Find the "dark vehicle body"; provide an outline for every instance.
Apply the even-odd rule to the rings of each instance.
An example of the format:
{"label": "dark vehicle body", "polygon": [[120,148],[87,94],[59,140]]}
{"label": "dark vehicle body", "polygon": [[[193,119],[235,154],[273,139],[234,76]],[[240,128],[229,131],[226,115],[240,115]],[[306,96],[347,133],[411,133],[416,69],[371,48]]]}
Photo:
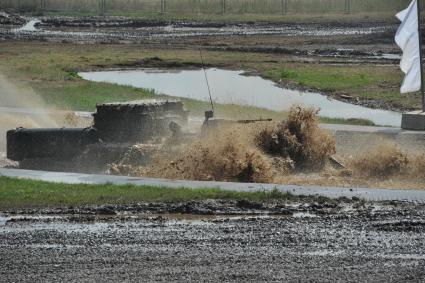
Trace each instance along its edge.
{"label": "dark vehicle body", "polygon": [[155,144],[161,143],[164,137],[171,135],[176,124],[183,125],[187,123],[188,117],[188,111],[184,110],[183,103],[178,100],[141,100],[124,103],[112,103],[98,104],[93,115],[93,126],[86,128],[45,128],[31,129],[19,128],[7,131],[7,156],[9,160],[19,161],[22,167],[34,167],[39,168],[42,164],[63,162],[72,163],[81,159],[82,154],[86,154],[85,160],[90,162],[96,159],[103,163],[111,161],[119,154],[126,150],[129,146],[140,143]]}

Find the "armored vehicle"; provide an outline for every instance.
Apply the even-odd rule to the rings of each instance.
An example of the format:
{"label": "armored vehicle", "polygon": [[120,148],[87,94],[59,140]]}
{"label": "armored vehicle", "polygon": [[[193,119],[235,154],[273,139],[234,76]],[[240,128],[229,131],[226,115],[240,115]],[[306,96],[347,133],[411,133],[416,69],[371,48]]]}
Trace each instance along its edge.
{"label": "armored vehicle", "polygon": [[86,128],[31,129],[19,128],[7,131],[7,155],[8,159],[20,162],[20,166],[24,168],[57,170],[88,171],[88,167],[95,168],[94,163],[104,164],[108,162],[113,162],[115,158],[124,152],[132,145],[141,143],[154,144],[160,144],[165,137],[169,136],[181,126],[188,122],[188,112],[184,109],[182,101],[177,100],[142,100],[122,103],[110,103],[98,104],[93,115],[93,126]]}

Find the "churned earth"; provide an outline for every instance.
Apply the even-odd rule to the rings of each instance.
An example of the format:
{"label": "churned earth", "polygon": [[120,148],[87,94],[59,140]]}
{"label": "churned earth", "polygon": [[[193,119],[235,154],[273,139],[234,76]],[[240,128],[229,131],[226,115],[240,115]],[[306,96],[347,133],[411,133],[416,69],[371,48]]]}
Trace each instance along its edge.
{"label": "churned earth", "polygon": [[42,282],[147,281],[288,281],[401,282],[417,282],[425,280],[425,221],[425,207],[408,203],[318,202],[284,203],[265,206],[253,201],[205,201],[178,203],[147,203],[128,206],[72,207],[61,209],[38,209],[3,212],[0,218],[0,274],[3,281]]}
{"label": "churned earth", "polygon": [[[390,63],[394,60],[399,60],[400,50],[395,46],[393,38],[398,23],[393,20],[358,19],[354,21],[336,21],[331,19],[317,22],[311,20],[283,22],[279,21],[204,21],[115,17],[84,17],[48,16],[37,18],[20,17],[15,15],[20,20],[15,20],[15,25],[5,24],[0,25],[0,38],[20,40],[40,40],[53,42],[84,43],[82,44],[99,43],[105,44],[109,43],[122,44],[136,43],[154,45],[158,48],[186,48],[190,46],[201,46],[206,50],[272,53],[302,56],[327,58],[332,61],[336,58],[363,60],[361,62],[377,61],[381,63]],[[12,15],[8,15],[7,21],[11,21]]]}

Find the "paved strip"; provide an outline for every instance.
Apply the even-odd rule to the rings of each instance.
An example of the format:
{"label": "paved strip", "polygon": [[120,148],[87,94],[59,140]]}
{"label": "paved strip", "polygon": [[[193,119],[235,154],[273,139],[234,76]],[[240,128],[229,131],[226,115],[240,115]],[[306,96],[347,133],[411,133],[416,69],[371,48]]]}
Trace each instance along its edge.
{"label": "paved strip", "polygon": [[276,189],[282,192],[288,192],[297,195],[315,196],[317,195],[331,198],[348,197],[346,198],[358,197],[356,198],[372,201],[406,201],[418,203],[425,203],[425,190],[402,190],[382,189],[360,188],[325,187],[315,186],[282,185],[272,184],[260,184],[244,183],[222,182],[194,181],[172,180],[165,179],[143,178],[93,174],[71,173],[40,171],[30,170],[0,168],[0,176],[4,176],[22,178],[52,182],[71,184],[103,184],[110,183],[120,185],[129,184],[139,186],[158,186],[170,188],[218,188],[225,190],[244,192],[263,191],[270,191]]}
{"label": "paved strip", "polygon": [[398,127],[392,127],[370,126],[355,125],[337,124],[320,124],[320,128],[326,129],[337,132],[340,131],[346,132],[361,133],[375,134],[388,135],[425,135],[425,131],[417,131],[405,130]]}

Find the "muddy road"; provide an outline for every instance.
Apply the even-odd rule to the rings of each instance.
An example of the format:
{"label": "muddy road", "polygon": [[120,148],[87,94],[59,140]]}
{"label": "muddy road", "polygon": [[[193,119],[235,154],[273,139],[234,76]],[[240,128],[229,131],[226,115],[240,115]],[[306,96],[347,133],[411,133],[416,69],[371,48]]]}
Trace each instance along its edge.
{"label": "muddy road", "polygon": [[[150,204],[135,206],[143,209],[124,212],[125,208],[109,207],[85,209],[71,208],[66,211],[56,210],[45,211],[35,210],[29,215],[3,213],[0,219],[0,269],[1,281],[37,282],[150,281],[271,281],[374,282],[417,282],[425,280],[425,235],[425,207],[408,204],[359,204],[343,205],[339,208],[329,204],[281,205],[282,209],[280,214],[269,214],[258,206],[241,202],[221,206],[209,201],[196,206],[192,203],[168,205],[164,204]],[[222,211],[209,215],[201,215],[195,209],[189,214],[176,214],[176,212],[189,212],[188,207],[221,207]]]}

